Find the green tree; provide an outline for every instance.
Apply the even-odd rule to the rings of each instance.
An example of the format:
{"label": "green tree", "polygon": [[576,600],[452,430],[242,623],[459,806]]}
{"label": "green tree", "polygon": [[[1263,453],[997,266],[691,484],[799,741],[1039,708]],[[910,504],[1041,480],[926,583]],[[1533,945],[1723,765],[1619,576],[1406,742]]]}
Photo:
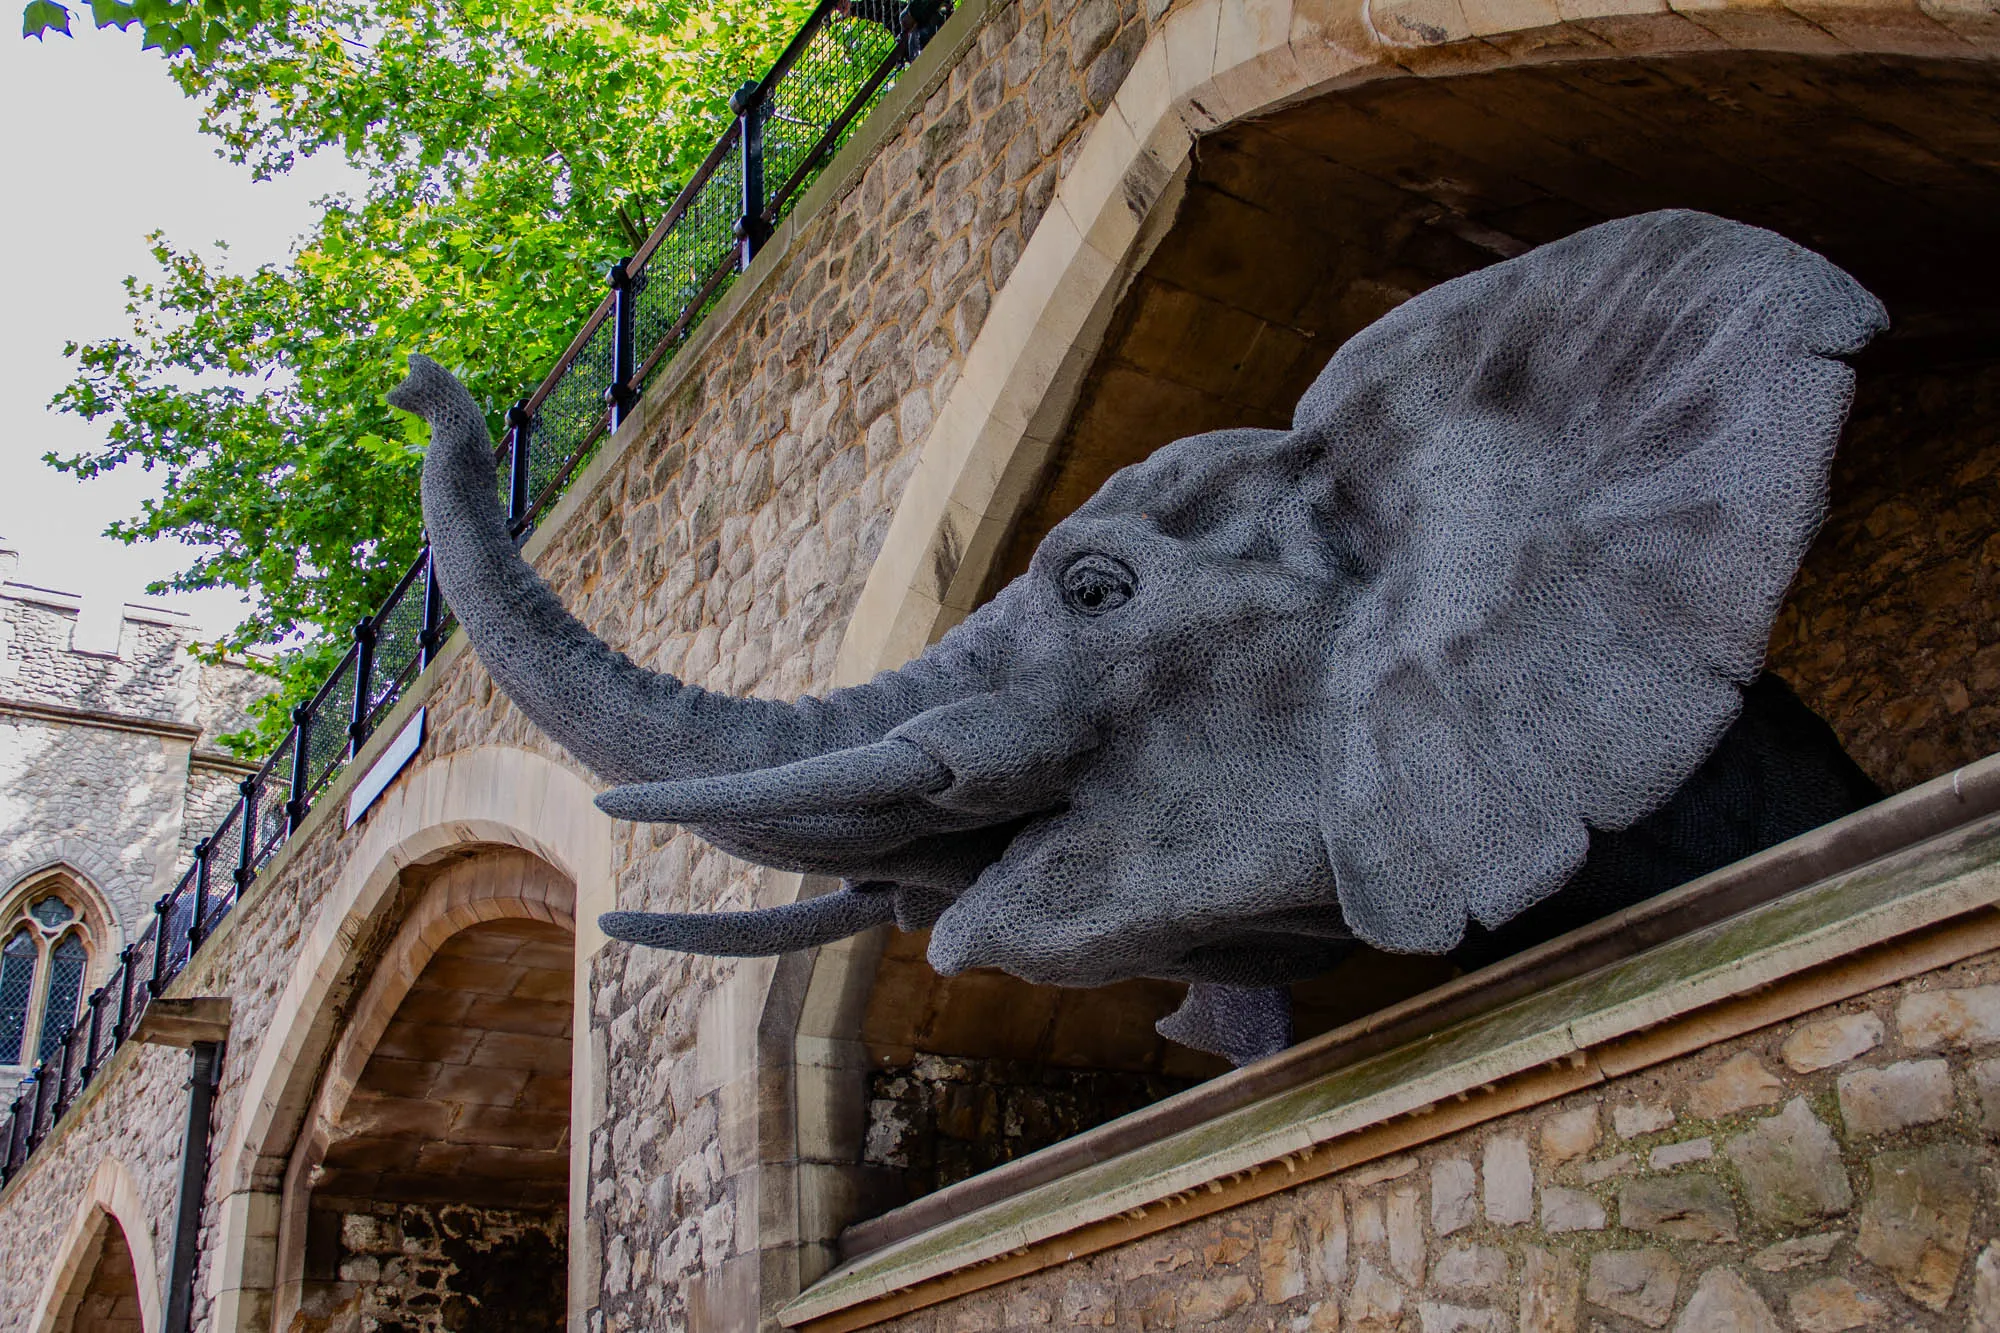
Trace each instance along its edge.
{"label": "green tree", "polygon": [[[156,275],[126,279],[130,331],[68,348],[78,371],[53,406],[108,426],[102,448],[49,462],[83,477],[132,464],[163,472],[164,498],[112,529],[126,542],[178,535],[205,553],[155,590],[230,587],[250,593],[253,614],[211,652],[288,646],[278,670],[288,681],[254,747],[282,730],[282,708],[311,688],[344,648],[345,630],[382,598],[418,550],[421,429],[382,402],[414,349],[450,365],[496,413],[543,375],[604,292],[607,268],[637,245],[728,122],[727,94],[763,70],[811,10],[809,0],[328,0],[91,0],[96,25],[141,28],[228,157],[268,177],[315,152],[339,151],[367,172],[361,198],[333,198],[287,262],[243,272],[155,233]],[[69,31],[70,11],[50,0],[32,0],[23,17],[27,35]]]}

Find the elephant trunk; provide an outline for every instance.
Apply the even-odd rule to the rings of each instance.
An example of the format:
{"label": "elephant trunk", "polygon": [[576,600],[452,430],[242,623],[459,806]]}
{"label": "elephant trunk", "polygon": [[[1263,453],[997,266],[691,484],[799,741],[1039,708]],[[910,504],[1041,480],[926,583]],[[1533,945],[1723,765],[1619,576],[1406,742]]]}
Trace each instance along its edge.
{"label": "elephant trunk", "polygon": [[422,503],[436,571],[450,608],[465,626],[485,666],[509,698],[535,723],[604,780],[628,783],[696,778],[780,765],[879,740],[894,727],[932,707],[983,688],[981,670],[965,636],[863,686],[793,703],[739,699],[686,685],[671,675],[642,669],[585,630],[518,554],[497,499],[498,483],[483,411],[452,375],[426,357],[412,355],[410,375],[388,398],[391,405],[426,418],[433,431],[422,479]]}

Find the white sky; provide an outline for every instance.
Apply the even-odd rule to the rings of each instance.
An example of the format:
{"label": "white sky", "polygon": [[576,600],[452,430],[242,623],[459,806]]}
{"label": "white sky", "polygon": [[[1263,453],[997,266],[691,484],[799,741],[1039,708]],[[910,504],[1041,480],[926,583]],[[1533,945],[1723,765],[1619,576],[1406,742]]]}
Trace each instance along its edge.
{"label": "white sky", "polygon": [[88,30],[88,7],[72,2],[75,39],[21,40],[14,19],[20,0],[5,0],[0,19],[0,178],[13,202],[0,213],[0,435],[0,544],[20,550],[20,581],[85,595],[87,626],[78,632],[96,638],[124,600],[143,600],[188,612],[208,636],[231,627],[245,610],[233,595],[220,592],[152,599],[143,585],[185,567],[193,553],[176,544],[123,545],[100,535],[112,520],[138,513],[141,500],[158,492],[158,480],[132,467],[81,483],[41,463],[44,452],[80,453],[102,438],[102,429],[46,410],[48,399],[72,377],[61,349],[65,340],[91,341],[127,330],[121,279],[155,272],[143,238],[157,227],[183,248],[227,240],[233,266],[282,258],[313,217],[312,199],[353,186],[346,164],[325,154],[273,183],[253,184],[247,172],[221,161],[196,127],[196,108],[179,94],[157,52],[141,52],[137,31]]}

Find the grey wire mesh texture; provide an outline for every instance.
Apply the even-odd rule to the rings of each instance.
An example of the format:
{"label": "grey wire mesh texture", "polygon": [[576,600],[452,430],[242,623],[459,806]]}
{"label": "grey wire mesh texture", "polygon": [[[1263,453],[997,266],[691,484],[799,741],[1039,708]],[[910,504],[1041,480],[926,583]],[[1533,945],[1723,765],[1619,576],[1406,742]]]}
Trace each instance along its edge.
{"label": "grey wire mesh texture", "polygon": [[[640,251],[629,291],[631,346],[620,348],[611,299],[593,315],[589,334],[563,356],[531,397],[525,505],[518,524],[529,525],[556,499],[606,430],[608,393],[619,363],[631,368],[628,387],[641,390],[727,293],[749,252],[736,233],[745,208],[741,123],[732,125]],[[376,729],[457,622],[426,594],[431,555],[426,549],[371,622],[376,636],[357,737],[353,732],[357,657],[351,651],[254,779],[248,810],[241,800],[210,840],[208,893],[200,927],[212,931],[237,900],[240,838],[251,837],[250,874],[262,871],[307,814],[316,795],[340,773],[358,741]],[[765,168],[767,187],[761,215],[776,222],[914,51],[879,25],[840,18],[826,0],[779,62],[780,77],[767,79],[770,104],[757,114],[781,158]],[[124,1025],[128,1033],[151,998],[153,979],[167,984],[189,960],[195,875],[191,868],[171,895],[163,946],[150,926],[128,963],[133,986]],[[52,1120],[116,1048],[104,1035],[118,1024],[119,989],[106,985],[97,1059],[61,1092],[43,1082],[43,1096],[21,1100],[0,1143],[0,1182],[17,1170]],[[504,469],[490,477],[494,496],[505,507],[513,481]],[[0,959],[0,1047],[7,1034],[5,962]],[[813,139],[808,131],[823,120],[835,130]],[[16,1050],[36,1039],[24,1031],[15,1038]],[[167,954],[156,969],[153,953],[162,946]],[[75,1030],[82,1034],[91,1019],[86,1013]]]}
{"label": "grey wire mesh texture", "polygon": [[[720,849],[775,868],[841,877],[858,886],[783,914],[608,920],[629,939],[722,954],[820,942],[828,920],[878,920],[886,896],[900,924],[932,927],[929,958],[943,974],[993,966],[1038,983],[1090,986],[1141,976],[1247,988],[1323,972],[1358,939],[1391,951],[1442,953],[1558,891],[1583,865],[1592,830],[1623,830],[1659,808],[1696,772],[1740,711],[1784,592],[1824,512],[1827,470],[1852,392],[1849,355],[1886,323],[1879,303],[1836,267],[1771,232],[1678,210],[1611,222],[1428,290],[1344,344],[1300,402],[1292,431],[1227,430],[1177,442],[1118,474],[1042,542],[1027,572],[913,663],[868,685],[793,704],[722,698],[636,667],[588,634],[520,559],[493,505],[483,413],[446,373],[418,357],[391,401],[432,421],[423,499],[442,587],[493,677],[528,717],[606,780],[634,784],[599,799],[615,817],[687,824]],[[1259,1012],[1212,996],[1214,1014]]]}

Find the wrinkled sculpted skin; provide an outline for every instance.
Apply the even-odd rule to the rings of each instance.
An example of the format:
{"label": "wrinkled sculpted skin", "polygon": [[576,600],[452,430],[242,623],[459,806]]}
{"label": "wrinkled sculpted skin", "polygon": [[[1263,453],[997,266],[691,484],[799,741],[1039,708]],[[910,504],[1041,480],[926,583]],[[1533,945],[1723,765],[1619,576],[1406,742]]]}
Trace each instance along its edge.
{"label": "wrinkled sculpted skin", "polygon": [[1592,854],[1594,835],[1635,864],[1674,842],[1718,792],[1773,792],[1773,817],[1697,839],[1701,869],[1855,807],[1868,793],[1828,732],[1776,683],[1734,730],[1782,597],[1823,515],[1829,462],[1852,395],[1851,355],[1887,323],[1879,303],[1839,268],[1774,234],[1695,212],[1660,212],[1601,225],[1418,295],[1343,345],[1298,405],[1291,431],[1232,429],[1179,440],[1119,473],[1042,542],[1028,571],[909,665],[864,685],[793,703],[723,697],[634,666],[576,622],[518,556],[505,530],[483,411],[445,371],[419,356],[390,401],[432,424],[422,502],[445,595],[495,680],[532,720],[613,787],[598,804],[618,819],[677,823],[750,862],[845,879],[844,889],[766,912],[605,915],[606,933],[637,943],[710,954],[757,955],[806,948],[885,922],[932,931],[928,958],[941,973],[993,966],[1034,982],[1086,987],[1142,975],[1196,983],[1162,1032],[1243,1063],[1290,1040],[1283,984],[1324,971],[1358,940],[1394,952],[1447,953],[1588,879],[1591,912],[1667,886]]}

